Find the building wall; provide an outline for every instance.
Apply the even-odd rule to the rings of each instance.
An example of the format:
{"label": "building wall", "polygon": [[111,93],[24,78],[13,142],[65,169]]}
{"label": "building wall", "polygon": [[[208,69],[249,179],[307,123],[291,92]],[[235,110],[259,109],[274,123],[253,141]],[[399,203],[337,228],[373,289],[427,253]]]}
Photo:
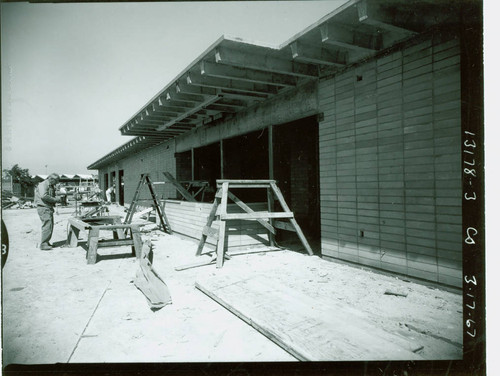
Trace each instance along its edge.
{"label": "building wall", "polygon": [[341,73],[319,83],[319,105],[324,117],[319,126],[320,156],[321,232],[323,255],[458,287],[461,286],[462,255],[461,238],[461,136],[460,46],[458,38],[442,42],[435,36]]}
{"label": "building wall", "polygon": [[[141,174],[145,173],[149,174],[152,182],[166,182],[167,180],[163,174],[164,171],[169,171],[172,175],[176,176],[175,149],[175,142],[170,140],[137,153],[99,170],[99,177],[101,184],[101,190],[104,186],[104,174],[108,172],[110,176],[113,170],[118,177],[118,171],[124,169],[124,198],[125,204],[130,204],[140,179]],[[176,198],[176,190],[170,182],[165,184],[155,184],[154,189],[157,196],[161,199]],[[142,187],[140,198],[148,199],[152,197],[147,187]],[[138,205],[145,206],[150,206],[149,201],[141,201]],[[117,196],[116,201],[119,201]]]}

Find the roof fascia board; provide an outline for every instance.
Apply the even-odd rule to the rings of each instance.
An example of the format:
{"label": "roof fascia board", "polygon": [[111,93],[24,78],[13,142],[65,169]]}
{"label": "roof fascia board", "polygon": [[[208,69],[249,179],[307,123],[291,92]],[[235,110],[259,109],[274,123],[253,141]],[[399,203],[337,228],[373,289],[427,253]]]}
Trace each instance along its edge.
{"label": "roof fascia board", "polygon": [[320,19],[305,29],[295,35],[280,45],[278,49],[283,49],[298,39],[312,30],[319,27],[322,24],[328,21],[336,15],[353,6],[363,0],[350,0],[345,3],[331,12]]}

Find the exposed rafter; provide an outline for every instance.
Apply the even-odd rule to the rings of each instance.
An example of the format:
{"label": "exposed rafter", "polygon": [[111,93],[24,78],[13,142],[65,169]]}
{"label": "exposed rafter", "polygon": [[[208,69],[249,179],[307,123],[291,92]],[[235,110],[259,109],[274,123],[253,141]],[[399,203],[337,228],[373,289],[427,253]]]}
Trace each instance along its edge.
{"label": "exposed rafter", "polygon": [[183,101],[173,100],[167,93],[167,96],[159,98],[159,104],[160,106],[177,108],[184,109],[190,109],[195,107],[195,105],[193,102]]}
{"label": "exposed rafter", "polygon": [[313,78],[318,77],[319,74],[318,67],[314,65],[301,63],[273,57],[269,55],[259,55],[247,53],[224,47],[220,47],[216,49],[215,56],[216,63],[235,66],[245,68],[284,74],[292,75],[300,77]]}
{"label": "exposed rafter", "polygon": [[296,77],[279,73],[272,73],[259,70],[228,66],[202,61],[200,65],[200,71],[202,76],[232,79],[255,83],[279,86],[284,87],[292,87],[297,85],[297,79]]}
{"label": "exposed rafter", "polygon": [[296,60],[324,65],[327,65],[337,67],[344,67],[347,63],[347,59],[348,53],[343,51],[332,51],[324,47],[318,47],[305,44],[297,41],[298,42],[293,42],[290,46],[292,54],[292,58]]}
{"label": "exposed rafter", "polygon": [[350,30],[344,27],[330,23],[325,23],[320,28],[322,42],[334,46],[343,48],[357,52],[366,53],[374,53],[382,47],[382,39],[380,34],[374,33],[369,34],[352,29]]}
{"label": "exposed rafter", "polygon": [[157,128],[158,131],[161,131],[165,129],[182,120],[191,115],[196,113],[196,112],[213,103],[220,99],[219,95],[208,96],[203,102],[198,103],[197,105],[186,112],[182,114],[181,114],[176,118],[165,123]]}
{"label": "exposed rafter", "polygon": [[216,95],[215,90],[214,93],[210,94],[211,95],[203,94],[195,94],[176,92],[167,92],[166,97],[167,95],[167,100],[180,101],[186,102],[189,103],[194,103],[196,104],[202,102],[211,96]]}
{"label": "exposed rafter", "polygon": [[245,101],[249,102],[256,101],[265,101],[268,97],[264,95],[260,95],[247,93],[240,93],[232,92],[225,90],[221,90],[221,95],[225,98],[239,99]]}
{"label": "exposed rafter", "polygon": [[189,73],[187,77],[187,83],[190,85],[219,89],[224,88],[229,89],[240,92],[244,92],[262,94],[277,94],[278,90],[275,86],[256,84],[242,81],[219,78],[207,77],[192,73]]}
{"label": "exposed rafter", "polygon": [[382,12],[377,8],[375,3],[365,0],[361,0],[356,4],[359,22],[373,26],[383,31],[395,33],[400,35],[404,38],[410,37],[416,35],[417,33],[411,30],[401,27],[395,25],[393,21],[391,16]]}

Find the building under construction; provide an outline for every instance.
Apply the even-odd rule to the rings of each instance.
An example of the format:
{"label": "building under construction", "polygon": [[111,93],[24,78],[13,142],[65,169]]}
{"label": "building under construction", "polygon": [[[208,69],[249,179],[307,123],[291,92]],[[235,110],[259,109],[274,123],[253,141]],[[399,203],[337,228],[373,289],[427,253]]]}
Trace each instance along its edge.
{"label": "building under construction", "polygon": [[[148,174],[156,184],[155,189],[162,200],[173,231],[199,240],[217,188],[217,180],[274,180],[315,252],[325,259],[339,260],[457,288],[462,288],[463,162],[464,137],[470,146],[475,136],[474,109],[481,105],[480,84],[472,79],[481,75],[482,61],[473,52],[480,30],[467,26],[479,11],[473,2],[467,5],[449,2],[352,0],[279,46],[271,47],[224,37],[220,38],[172,80],[120,127],[121,135],[136,137],[88,166],[99,171],[99,181],[103,192],[115,183],[117,203],[130,204],[142,174]],[[230,235],[229,246],[245,247],[261,240],[256,235],[262,228],[251,223]],[[268,200],[264,192],[242,188],[237,197],[256,208]],[[165,172],[193,193],[196,202],[184,200]],[[288,233],[280,230],[277,235],[278,242],[289,239]]]}

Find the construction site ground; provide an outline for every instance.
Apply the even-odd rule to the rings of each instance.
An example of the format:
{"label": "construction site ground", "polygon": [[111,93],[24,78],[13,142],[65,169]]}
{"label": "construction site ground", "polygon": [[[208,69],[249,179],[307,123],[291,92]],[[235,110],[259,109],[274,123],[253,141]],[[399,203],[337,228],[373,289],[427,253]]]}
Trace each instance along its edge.
{"label": "construction site ground", "polygon": [[[12,364],[99,363],[241,362],[297,362],[297,358],[195,287],[195,281],[224,276],[231,278],[249,278],[253,275],[263,275],[278,285],[305,293],[319,302],[331,300],[340,306],[355,310],[358,316],[386,331],[405,335],[419,359],[460,359],[462,355],[462,295],[454,292],[388,275],[287,250],[268,252],[260,251],[234,256],[219,270],[214,264],[176,272],[175,267],[198,261],[208,256],[195,257],[197,241],[153,230],[142,234],[143,239],[151,238],[154,252],[153,267],[167,284],[172,297],[172,303],[155,312],[150,309],[145,296],[133,284],[139,265],[138,260],[132,257],[128,246],[100,250],[97,264],[87,265],[84,240],[75,248],[65,248],[69,217],[75,212],[71,206],[57,209],[53,241],[58,247],[50,251],[42,251],[37,247],[40,236],[40,221],[35,209],[4,210],[2,216],[7,226],[10,242],[8,260],[2,271],[2,327],[3,367]],[[123,207],[110,205],[111,214],[124,214]],[[331,320],[336,321],[336,312],[331,312]]]}

